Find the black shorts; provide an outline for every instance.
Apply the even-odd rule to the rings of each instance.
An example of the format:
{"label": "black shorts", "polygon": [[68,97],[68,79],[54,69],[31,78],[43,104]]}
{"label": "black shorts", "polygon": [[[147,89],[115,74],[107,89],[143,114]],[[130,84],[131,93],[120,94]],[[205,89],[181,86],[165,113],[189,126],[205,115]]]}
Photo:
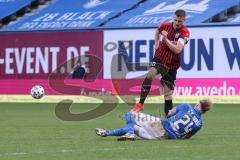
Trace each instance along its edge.
{"label": "black shorts", "polygon": [[166,84],[172,89],[174,89],[175,83],[177,72],[177,70],[168,69],[162,65],[158,59],[153,58],[152,62],[150,63],[150,67],[152,67],[156,68],[158,73],[156,74],[161,74],[162,78],[161,77],[161,82]]}

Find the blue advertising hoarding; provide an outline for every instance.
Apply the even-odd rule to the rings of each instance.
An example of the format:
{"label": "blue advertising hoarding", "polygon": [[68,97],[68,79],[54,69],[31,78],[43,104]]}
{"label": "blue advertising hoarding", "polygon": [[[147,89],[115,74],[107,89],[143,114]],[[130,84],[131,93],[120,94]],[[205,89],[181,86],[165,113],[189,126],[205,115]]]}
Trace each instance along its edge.
{"label": "blue advertising hoarding", "polygon": [[19,22],[8,26],[7,30],[35,30],[56,29],[68,29],[79,28],[96,27],[110,18],[132,7],[137,4],[140,0],[117,0],[119,1],[111,0],[56,0],[47,7],[41,10],[37,13],[31,16],[29,16]]}
{"label": "blue advertising hoarding", "polygon": [[187,19],[186,24],[189,25],[199,24],[211,17],[239,3],[239,0],[180,0],[182,1],[176,0],[151,0],[143,3],[137,8],[111,21],[106,24],[107,27],[147,27],[158,26],[160,23],[165,22],[172,21],[172,17],[174,12],[178,9],[184,9],[187,13]]}

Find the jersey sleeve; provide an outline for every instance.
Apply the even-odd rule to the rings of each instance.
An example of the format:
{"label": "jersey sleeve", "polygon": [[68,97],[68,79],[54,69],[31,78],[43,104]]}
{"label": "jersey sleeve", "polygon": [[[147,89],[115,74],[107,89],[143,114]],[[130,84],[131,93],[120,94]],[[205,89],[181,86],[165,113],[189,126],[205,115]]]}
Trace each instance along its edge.
{"label": "jersey sleeve", "polygon": [[159,33],[161,33],[164,29],[164,23],[162,23],[158,28]]}
{"label": "jersey sleeve", "polygon": [[183,31],[180,36],[178,40],[178,42],[180,42],[183,46],[187,44],[189,40],[190,33],[188,29],[187,29],[183,30]]}
{"label": "jersey sleeve", "polygon": [[184,137],[182,138],[185,139],[189,139],[190,138],[197,133],[197,130],[195,130],[189,133]]}

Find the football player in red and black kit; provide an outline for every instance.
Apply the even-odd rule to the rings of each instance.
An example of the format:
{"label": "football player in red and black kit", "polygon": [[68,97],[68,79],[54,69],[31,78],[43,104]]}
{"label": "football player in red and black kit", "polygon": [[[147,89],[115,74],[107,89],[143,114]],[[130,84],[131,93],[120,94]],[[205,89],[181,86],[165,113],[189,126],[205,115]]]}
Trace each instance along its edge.
{"label": "football player in red and black kit", "polygon": [[188,28],[183,25],[186,16],[186,12],[180,9],[175,11],[175,15],[173,17],[173,22],[166,22],[161,24],[157,29],[155,35],[155,54],[153,59],[150,64],[150,68],[147,75],[142,84],[141,95],[140,100],[131,111],[133,112],[137,112],[144,109],[143,105],[146,98],[150,90],[152,81],[156,75],[161,74],[162,78],[161,79],[161,84],[163,85],[164,93],[164,97],[165,101],[164,108],[165,115],[167,115],[169,110],[171,110],[173,106],[172,103],[172,96],[174,89],[177,71],[180,66],[181,60],[181,53],[184,47],[187,43],[189,39],[189,32]]}

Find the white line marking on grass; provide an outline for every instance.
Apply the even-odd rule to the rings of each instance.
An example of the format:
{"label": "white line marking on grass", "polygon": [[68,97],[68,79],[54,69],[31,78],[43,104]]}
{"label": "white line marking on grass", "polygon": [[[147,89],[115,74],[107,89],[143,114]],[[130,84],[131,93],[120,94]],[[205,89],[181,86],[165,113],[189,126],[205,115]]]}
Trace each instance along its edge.
{"label": "white line marking on grass", "polygon": [[20,152],[16,152],[14,153],[6,153],[0,154],[0,157],[12,156],[25,155],[28,153]]}
{"label": "white line marking on grass", "polygon": [[[217,145],[197,145],[197,147],[206,147],[207,146],[209,148],[221,148],[226,146],[224,145],[219,145],[215,144]],[[181,145],[177,146],[179,145],[172,145],[174,146],[169,146],[166,148],[189,148],[189,146],[185,146]]]}
{"label": "white line marking on grass", "polygon": [[126,150],[131,148],[102,148],[100,149],[93,149],[90,151],[108,151],[121,150]]}
{"label": "white line marking on grass", "polygon": [[[136,158],[121,158],[122,159],[117,159],[120,160],[136,160]],[[149,160],[149,158],[144,158],[146,159],[142,158],[137,158],[139,160]],[[155,159],[150,159],[153,160]]]}
{"label": "white line marking on grass", "polygon": [[78,152],[93,151],[115,151],[122,150],[131,149],[129,148],[102,148],[100,149],[88,149],[82,150],[84,149],[78,149],[76,150],[72,149],[68,150],[64,149],[56,151],[43,151],[27,152],[29,153],[25,152],[18,152],[8,153],[4,153],[0,154],[0,157],[6,157],[17,156],[26,155],[39,154],[54,153],[71,153]]}

